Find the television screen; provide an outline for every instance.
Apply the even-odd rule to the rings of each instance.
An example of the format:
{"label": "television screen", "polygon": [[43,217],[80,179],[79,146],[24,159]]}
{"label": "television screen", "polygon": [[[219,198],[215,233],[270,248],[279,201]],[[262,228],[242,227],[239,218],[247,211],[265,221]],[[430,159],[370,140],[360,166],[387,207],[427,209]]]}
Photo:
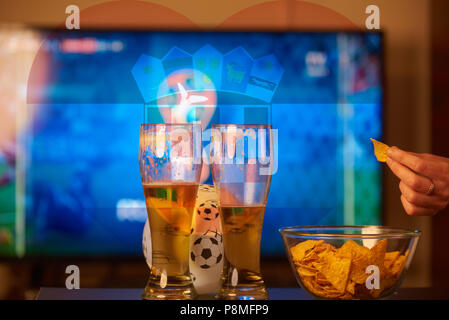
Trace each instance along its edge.
{"label": "television screen", "polygon": [[[13,193],[11,182],[23,185],[22,196],[16,194],[15,206],[23,207],[23,232],[19,236],[20,224],[12,232],[12,238],[23,243],[23,253],[27,256],[141,256],[141,241],[146,212],[138,164],[139,129],[141,123],[177,121],[201,121],[205,138],[213,123],[257,123],[270,124],[277,130],[278,142],[277,170],[272,178],[263,227],[261,250],[263,255],[284,255],[284,250],[278,228],[285,226],[300,225],[379,224],[381,217],[381,170],[373,154],[370,138],[382,139],[382,35],[378,33],[334,32],[239,32],[149,31],[41,31],[42,42],[36,54],[27,85],[26,124],[16,131],[16,141],[21,151],[19,174],[11,181],[0,184],[0,230],[5,223],[4,212],[18,209],[6,203]],[[180,90],[193,91],[208,97],[207,105],[178,112],[176,104]],[[0,149],[0,177],[12,165],[5,148]],[[202,183],[213,184],[209,169],[202,173]],[[206,137],[202,144],[206,151],[209,144]],[[6,252],[0,241],[0,254]]]}

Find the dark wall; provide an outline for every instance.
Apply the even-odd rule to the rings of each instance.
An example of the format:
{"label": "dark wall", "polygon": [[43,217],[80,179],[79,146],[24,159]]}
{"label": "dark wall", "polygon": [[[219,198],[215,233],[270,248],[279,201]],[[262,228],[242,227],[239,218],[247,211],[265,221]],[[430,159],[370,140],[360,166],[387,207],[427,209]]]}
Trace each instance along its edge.
{"label": "dark wall", "polygon": [[[445,0],[433,0],[432,3],[432,72],[432,153],[442,156],[449,157],[449,20],[447,16],[449,9],[449,1]],[[449,262],[449,238],[448,234],[449,224],[449,206],[433,218],[432,272],[432,281],[434,286],[445,287],[449,287],[449,274],[448,270]]]}

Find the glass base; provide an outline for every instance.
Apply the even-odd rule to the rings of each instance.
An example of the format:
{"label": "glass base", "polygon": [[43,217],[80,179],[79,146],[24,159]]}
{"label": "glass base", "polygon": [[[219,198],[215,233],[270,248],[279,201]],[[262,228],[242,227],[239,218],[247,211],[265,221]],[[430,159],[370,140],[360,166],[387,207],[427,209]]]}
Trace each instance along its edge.
{"label": "glass base", "polygon": [[142,294],[142,299],[147,300],[190,300],[195,299],[197,295],[192,284],[184,285],[178,285],[174,286],[172,285],[168,285],[162,289],[158,283],[156,284],[149,280]]}
{"label": "glass base", "polygon": [[219,299],[230,300],[267,300],[269,296],[266,288],[264,284],[257,286],[240,286],[232,287],[226,288],[228,287],[222,287],[216,297]]}

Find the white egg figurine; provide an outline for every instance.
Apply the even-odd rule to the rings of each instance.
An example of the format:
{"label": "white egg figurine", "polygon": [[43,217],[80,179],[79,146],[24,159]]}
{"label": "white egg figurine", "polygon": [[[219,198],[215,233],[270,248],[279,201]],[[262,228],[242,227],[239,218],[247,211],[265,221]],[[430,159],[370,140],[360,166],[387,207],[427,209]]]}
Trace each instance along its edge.
{"label": "white egg figurine", "polygon": [[149,222],[147,218],[143,231],[142,246],[142,247],[145,259],[148,266],[151,270],[152,260],[152,252],[151,235],[150,231]]}
{"label": "white egg figurine", "polygon": [[221,274],[223,269],[224,254],[221,223],[216,190],[214,186],[206,185],[200,185],[193,217],[192,226],[192,232],[190,238],[190,251],[189,266],[194,286],[198,294],[202,295],[207,294],[214,294],[219,290]]}

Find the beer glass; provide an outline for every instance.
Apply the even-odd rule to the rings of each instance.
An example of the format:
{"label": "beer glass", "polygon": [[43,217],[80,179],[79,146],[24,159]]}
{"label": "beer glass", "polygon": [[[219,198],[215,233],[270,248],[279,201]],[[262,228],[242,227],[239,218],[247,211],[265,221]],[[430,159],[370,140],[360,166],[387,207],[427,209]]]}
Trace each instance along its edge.
{"label": "beer glass", "polygon": [[139,157],[139,165],[150,228],[152,247],[152,263],[149,279],[143,294],[143,299],[192,299],[195,295],[189,270],[189,236],[200,177],[202,163],[201,150],[201,124],[142,124],[140,130]]}
{"label": "beer glass", "polygon": [[211,154],[211,166],[214,183],[217,189],[222,223],[225,258],[225,262],[218,297],[224,299],[268,299],[268,294],[260,272],[260,246],[263,220],[272,175],[275,169],[273,135],[271,125],[213,125],[212,131]]}

